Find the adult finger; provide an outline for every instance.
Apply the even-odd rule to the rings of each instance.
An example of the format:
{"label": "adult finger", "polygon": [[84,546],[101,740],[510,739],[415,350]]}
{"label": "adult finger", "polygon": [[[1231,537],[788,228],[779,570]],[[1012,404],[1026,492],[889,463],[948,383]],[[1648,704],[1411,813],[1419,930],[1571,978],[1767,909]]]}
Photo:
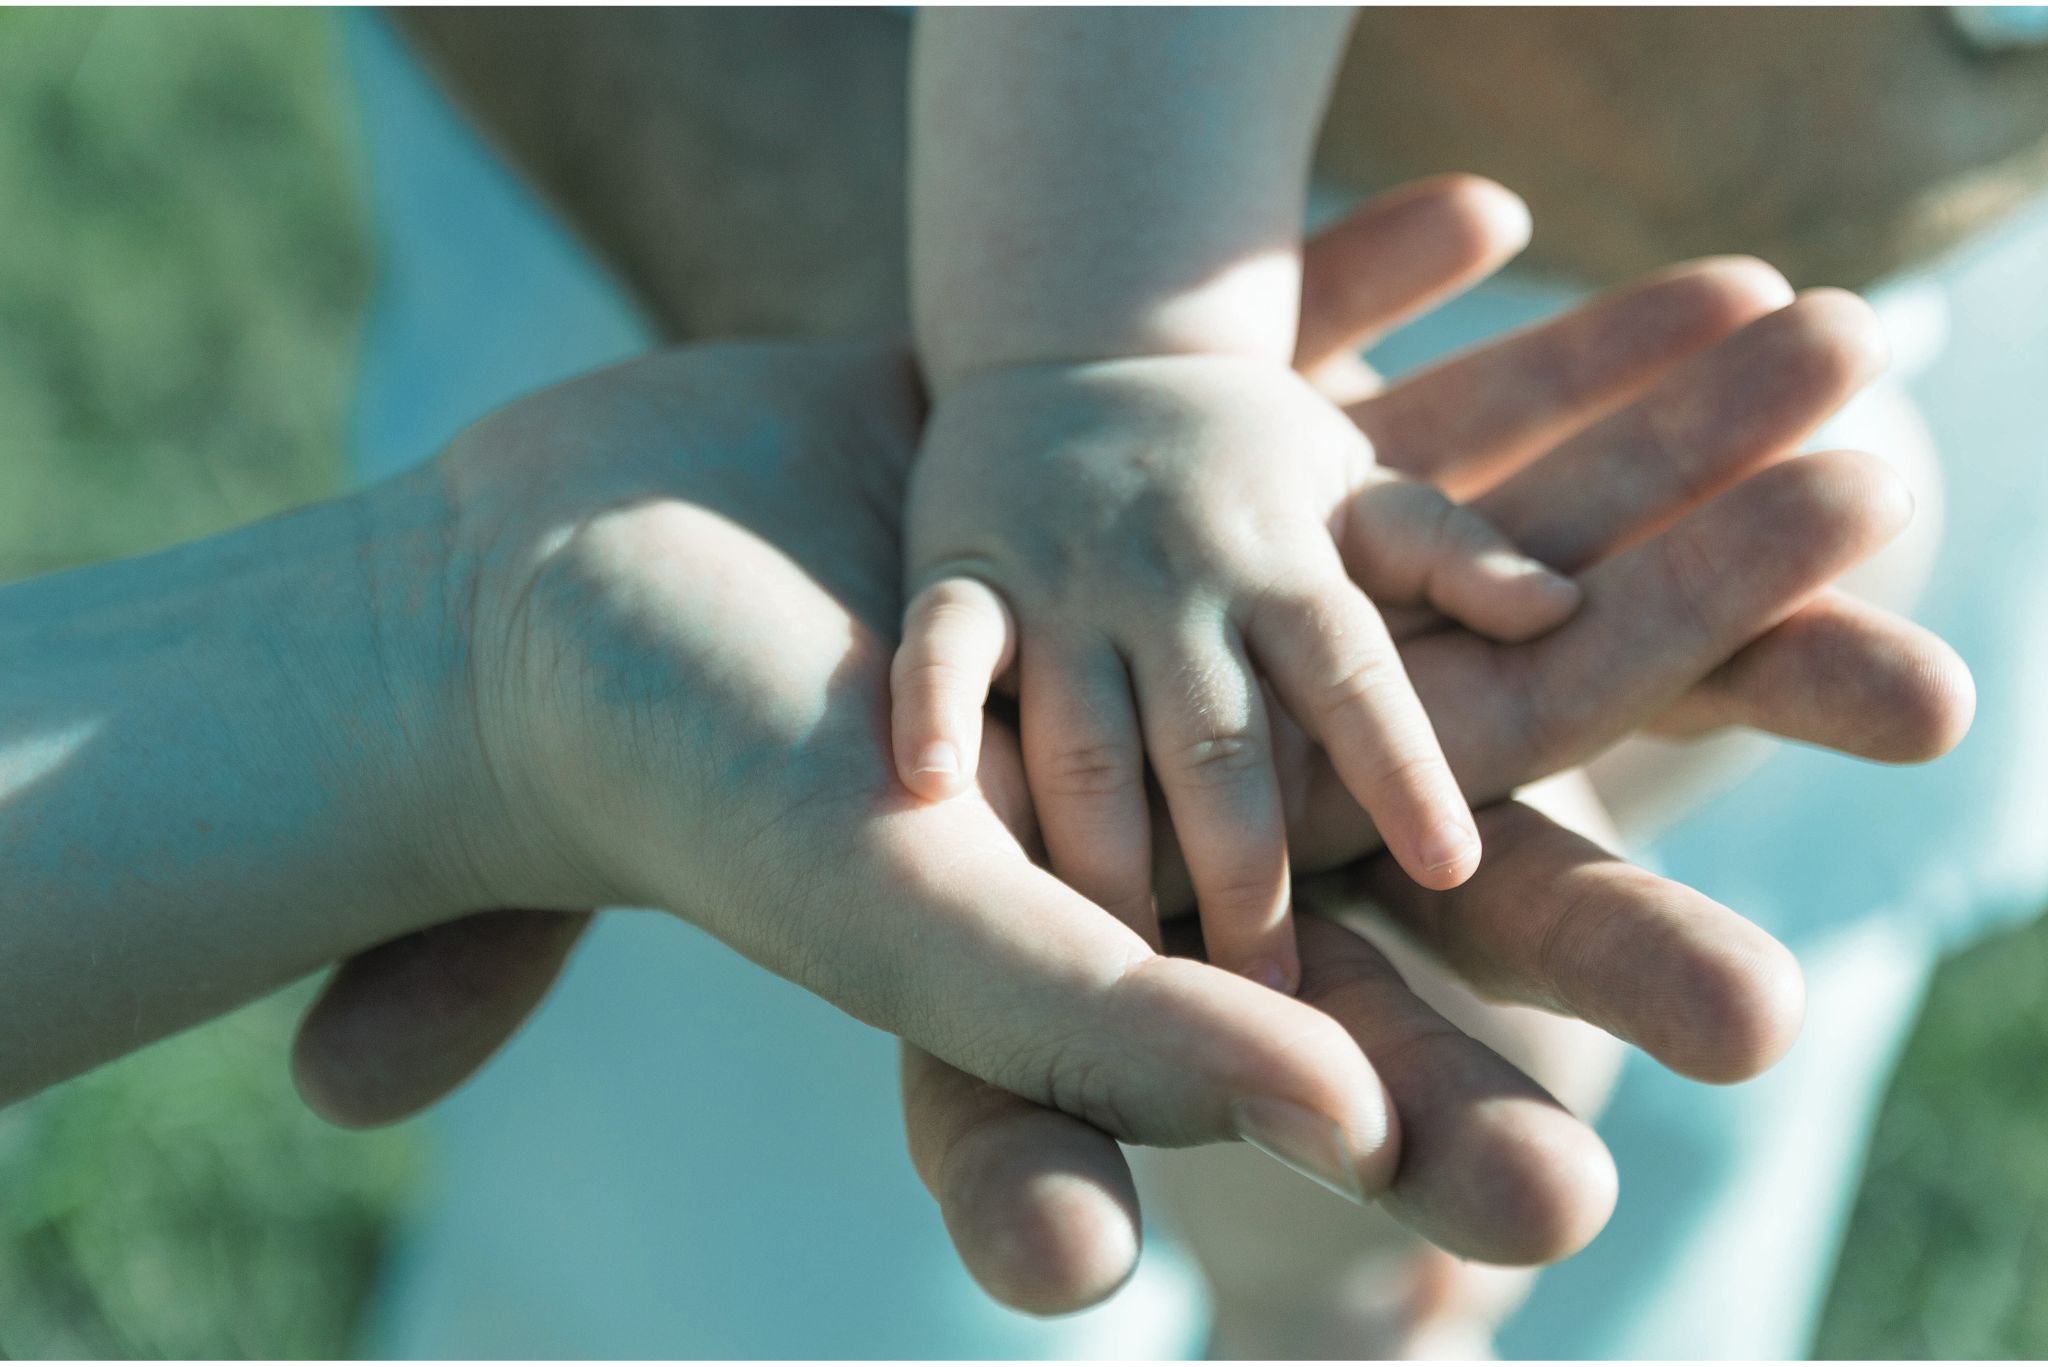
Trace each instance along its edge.
{"label": "adult finger", "polygon": [[[1399,1079],[1404,1137],[1411,1109],[1421,1148],[1404,1141],[1401,1164],[1379,1200],[1411,1227],[1463,1256],[1507,1264],[1552,1261],[1580,1248],[1604,1223],[1615,1199],[1613,1166],[1598,1138],[1513,1066],[1454,1028],[1415,995],[1377,949],[1345,928],[1312,919],[1302,924],[1305,995],[1365,1051],[1386,1058],[1386,1076]],[[962,1261],[985,1289],[1005,1304],[1036,1313],[1064,1313],[1095,1304],[1119,1287],[1135,1266],[1140,1220],[1128,1169],[1115,1143],[1082,1121],[1036,1106],[909,1048],[903,1058],[905,1119],[914,1166],[939,1204]]]}
{"label": "adult finger", "polygon": [[1379,1080],[1348,1038],[1320,1013],[1221,968],[1157,955],[1135,933],[1038,866],[987,806],[973,799],[926,805],[902,794],[883,813],[851,822],[823,801],[800,810],[778,837],[831,877],[779,878],[772,894],[715,928],[736,949],[860,1019],[906,1039],[965,1072],[1133,1142],[1176,1145],[1252,1137],[1353,1195],[1385,1184],[1399,1141]]}
{"label": "adult finger", "polygon": [[[1473,880],[1447,893],[1422,890],[1383,857],[1358,863],[1344,876],[1480,992],[1496,1000],[1538,1006],[1577,1017],[1635,1044],[1680,1074],[1711,1082],[1742,1081],[1779,1059],[1795,1037],[1803,1011],[1803,985],[1795,958],[1763,930],[1690,888],[1639,869],[1518,802],[1484,808],[1478,816],[1491,856]],[[1402,1111],[1411,1146],[1424,1142],[1400,1085],[1381,1052],[1382,1076]]]}
{"label": "adult finger", "polygon": [[1304,373],[1316,371],[1339,356],[1364,348],[1379,336],[1486,277],[1526,245],[1530,232],[1529,212],[1521,200],[1497,183],[1470,175],[1444,175],[1412,183],[1380,195],[1312,237],[1304,246],[1302,295],[1295,364]]}
{"label": "adult finger", "polygon": [[1437,707],[1510,689],[1510,697],[1489,708],[1463,708],[1461,726],[1439,728],[1454,769],[1475,803],[1503,796],[1521,783],[1570,767],[1658,716],[1701,678],[1895,536],[1910,515],[1911,500],[1898,476],[1874,457],[1840,452],[1805,456],[1767,468],[1651,539],[1597,564],[1578,577],[1586,602],[1574,619],[1539,640],[1512,646],[1439,636],[1424,638],[1406,657],[1419,692]]}
{"label": "adult finger", "polygon": [[1645,537],[1797,445],[1884,368],[1888,354],[1881,327],[1867,303],[1841,290],[1809,291],[1676,367],[1640,399],[1570,440],[1475,501],[1473,507],[1529,555],[1572,571]]}
{"label": "adult finger", "polygon": [[[1380,1202],[1411,1228],[1452,1253],[1490,1263],[1522,1265],[1554,1261],[1582,1248],[1604,1226],[1616,1198],[1616,1177],[1611,1158],[1596,1135],[1511,1063],[1456,1028],[1412,992],[1390,962],[1364,938],[1316,916],[1301,920],[1304,964],[1303,998],[1338,1020],[1376,1066],[1403,1121],[1402,1165]],[[1531,901],[1546,901],[1547,889],[1537,883],[1524,891]]]}
{"label": "adult finger", "polygon": [[[1592,567],[1579,578],[1588,604],[1572,621],[1544,638],[1511,649],[1527,652],[1518,666],[1529,686],[1519,724],[1539,774],[1566,767],[1658,715],[1704,675],[1895,536],[1911,516],[1911,500],[1901,480],[1880,460],[1855,453],[1836,452],[1808,456],[1769,467],[1655,537]],[[1617,669],[1615,661],[1641,661],[1637,669]]]}
{"label": "adult finger", "polygon": [[1975,706],[1974,682],[1963,660],[1939,637],[1899,615],[1830,589],[1744,647],[1694,685],[1649,725],[1653,733],[1690,738],[1731,726],[1741,726],[1887,763],[1922,763],[1949,752],[1969,729]]}
{"label": "adult finger", "polygon": [[[1654,719],[1742,647],[1790,616],[1843,572],[1893,537],[1911,512],[1902,482],[1880,460],[1851,453],[1822,453],[1780,463],[1759,472],[1651,539],[1597,564],[1578,576],[1585,602],[1572,620],[1538,640],[1506,646],[1459,633],[1433,633],[1404,644],[1403,663],[1429,710],[1454,772],[1474,805],[1496,800],[1525,783],[1575,765]],[[1307,867],[1322,867],[1369,850],[1378,839],[1333,768],[1314,768],[1290,817],[1297,855]]]}
{"label": "adult finger", "polygon": [[1486,488],[1565,438],[1643,391],[1670,367],[1792,299],[1791,291],[1777,271],[1751,258],[1716,258],[1680,265],[1617,289],[1554,319],[1430,366],[1349,409],[1388,467],[1437,484],[1461,499]]}
{"label": "adult finger", "polygon": [[901,1078],[908,1149],[914,1168],[938,1205],[964,1267],[991,1297],[1012,1308],[1039,1315],[1070,1314],[1108,1299],[1134,1272],[1141,1241],[1138,1198],[1128,1166],[1116,1141],[1085,1122],[1028,1101],[954,1068],[912,1045],[901,1047]]}
{"label": "adult finger", "polygon": [[299,1091],[311,1109],[337,1125],[368,1128],[400,1121],[441,1099],[476,1072],[520,1027],[547,993],[591,919],[588,914],[539,911],[499,911],[473,915],[400,938],[352,957],[338,968],[300,1021],[291,1060]]}

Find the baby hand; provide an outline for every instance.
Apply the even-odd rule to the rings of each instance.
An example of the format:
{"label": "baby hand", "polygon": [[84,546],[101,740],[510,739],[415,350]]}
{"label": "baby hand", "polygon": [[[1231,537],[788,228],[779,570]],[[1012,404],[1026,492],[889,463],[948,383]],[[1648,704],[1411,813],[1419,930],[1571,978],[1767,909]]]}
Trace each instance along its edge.
{"label": "baby hand", "polygon": [[1456,887],[1478,864],[1477,830],[1375,603],[1429,606],[1496,639],[1525,639],[1563,622],[1580,601],[1576,585],[1515,551],[1488,523],[1429,487],[1386,474],[1351,421],[1284,366],[1237,358],[1186,356],[1011,368],[968,378],[935,407],[912,475],[907,513],[909,607],[891,681],[897,771],[911,791],[936,800],[970,786],[990,684],[1015,672],[1026,774],[1053,872],[1156,942],[1145,766],[1148,755],[1191,876],[1210,958],[1286,992],[1299,974],[1290,922],[1286,839],[1261,678],[1295,721],[1322,745],[1406,872],[1427,888]]}

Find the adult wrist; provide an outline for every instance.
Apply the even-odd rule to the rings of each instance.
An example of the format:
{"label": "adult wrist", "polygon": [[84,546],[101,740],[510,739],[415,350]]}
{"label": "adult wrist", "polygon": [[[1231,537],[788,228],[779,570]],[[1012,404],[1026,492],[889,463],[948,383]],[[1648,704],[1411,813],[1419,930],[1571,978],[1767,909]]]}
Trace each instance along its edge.
{"label": "adult wrist", "polygon": [[395,935],[496,904],[488,864],[497,795],[477,740],[470,634],[465,621],[474,569],[460,539],[441,469],[431,462],[340,501],[355,529],[354,569],[336,609],[353,623],[337,635],[336,648],[355,652],[356,662],[340,661],[310,723],[333,758],[332,782],[375,837]]}
{"label": "adult wrist", "polygon": [[436,502],[422,482],[409,482],[321,504],[146,557],[98,565],[0,589],[0,707],[0,926],[11,952],[0,961],[0,1038],[38,1040],[35,1051],[0,1051],[0,1103],[272,990],[335,959],[470,908],[444,832],[466,781],[448,700],[461,676],[442,649],[444,563]]}

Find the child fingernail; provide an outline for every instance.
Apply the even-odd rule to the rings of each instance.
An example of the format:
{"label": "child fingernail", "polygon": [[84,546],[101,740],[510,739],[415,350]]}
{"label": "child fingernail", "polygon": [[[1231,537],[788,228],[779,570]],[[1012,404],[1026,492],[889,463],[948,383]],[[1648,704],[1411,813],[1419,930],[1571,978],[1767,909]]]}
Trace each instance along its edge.
{"label": "child fingernail", "polygon": [[932,774],[956,779],[961,773],[960,755],[956,747],[947,742],[936,742],[924,748],[919,754],[913,767],[913,774],[918,775]]}
{"label": "child fingernail", "polygon": [[1294,1171],[1361,1206],[1368,1202],[1341,1127],[1331,1120],[1293,1103],[1269,1098],[1253,1098],[1235,1102],[1231,1107],[1232,1124],[1239,1138]]}
{"label": "child fingernail", "polygon": [[1534,580],[1551,590],[1575,595],[1580,591],[1576,581],[1534,558],[1502,549],[1486,552],[1483,558],[1488,569],[1501,576]]}
{"label": "child fingernail", "polygon": [[1575,601],[1583,594],[1580,585],[1573,579],[1535,561],[1529,562],[1531,578],[1542,584],[1547,591],[1560,599],[1567,598]]}
{"label": "child fingernail", "polygon": [[1436,873],[1475,862],[1479,851],[1479,840],[1475,829],[1457,825],[1444,825],[1437,828],[1424,838],[1418,853],[1426,872]]}

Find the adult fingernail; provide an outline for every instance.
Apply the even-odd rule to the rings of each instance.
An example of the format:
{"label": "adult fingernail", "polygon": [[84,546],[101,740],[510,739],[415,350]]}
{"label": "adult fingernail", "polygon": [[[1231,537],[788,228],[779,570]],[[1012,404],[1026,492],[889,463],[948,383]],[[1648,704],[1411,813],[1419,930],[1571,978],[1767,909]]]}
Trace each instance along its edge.
{"label": "adult fingernail", "polygon": [[934,774],[957,779],[961,771],[959,751],[951,743],[936,742],[927,746],[919,753],[913,768],[915,775]]}
{"label": "adult fingernail", "polygon": [[1331,1191],[1362,1206],[1368,1202],[1341,1127],[1337,1123],[1293,1103],[1269,1098],[1239,1100],[1231,1105],[1232,1123],[1239,1138],[1282,1164]]}

